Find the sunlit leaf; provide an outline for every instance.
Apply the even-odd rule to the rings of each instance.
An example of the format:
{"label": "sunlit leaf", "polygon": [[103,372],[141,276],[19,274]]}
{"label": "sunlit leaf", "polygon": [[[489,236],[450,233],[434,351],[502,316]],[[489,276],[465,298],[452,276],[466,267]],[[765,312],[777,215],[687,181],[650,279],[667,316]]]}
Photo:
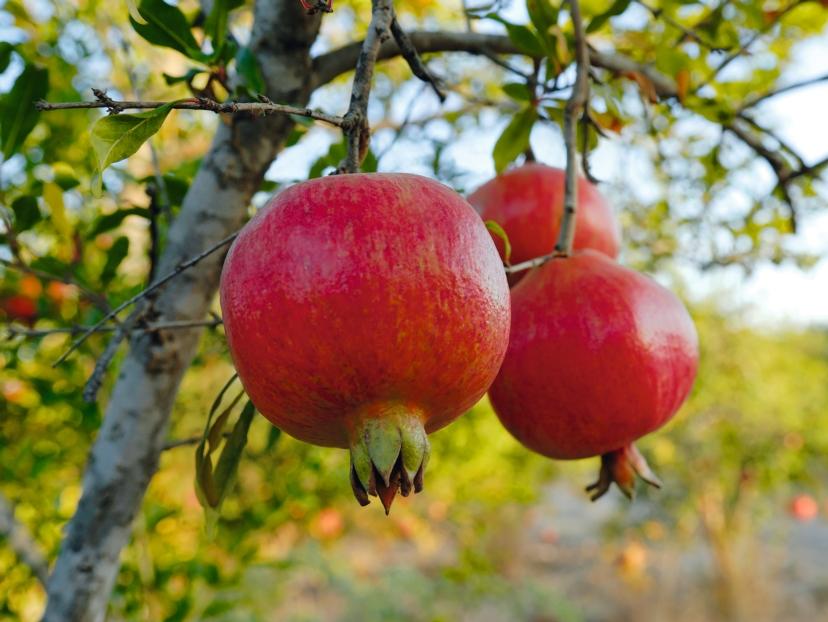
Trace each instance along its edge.
{"label": "sunlit leaf", "polygon": [[486,228],[495,235],[503,242],[504,250],[503,254],[504,258],[504,263],[509,266],[510,262],[512,248],[507,233],[500,224],[493,220],[486,220],[485,223]]}
{"label": "sunlit leaf", "polygon": [[99,176],[111,164],[134,154],[143,144],[148,139],[160,129],[175,102],[171,102],[156,109],[136,114],[124,114],[112,115],[100,118],[94,125],[91,132],[91,142],[97,156]]}
{"label": "sunlit leaf", "polygon": [[28,63],[16,80],[12,88],[0,101],[0,149],[4,158],[8,159],[20,146],[35,126],[40,114],[35,107],[35,102],[45,97],[48,90],[48,70]]}
{"label": "sunlit leaf", "polygon": [[130,15],[130,21],[135,31],[143,38],[152,44],[171,48],[178,51],[192,59],[204,62],[208,61],[208,56],[201,52],[200,48],[192,33],[186,17],[177,7],[168,4],[162,0],[141,0],[137,8],[138,13],[146,23],[141,23]]}
{"label": "sunlit leaf", "polygon": [[529,106],[513,117],[496,142],[493,152],[493,157],[496,169],[499,173],[529,147],[529,141],[532,128],[537,117],[537,113],[534,107]]}

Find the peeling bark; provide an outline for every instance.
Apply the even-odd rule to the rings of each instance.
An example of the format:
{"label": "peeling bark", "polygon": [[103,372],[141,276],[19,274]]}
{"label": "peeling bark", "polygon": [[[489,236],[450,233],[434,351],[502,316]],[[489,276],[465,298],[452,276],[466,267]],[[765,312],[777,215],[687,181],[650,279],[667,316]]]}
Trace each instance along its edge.
{"label": "peeling bark", "polygon": [[[105,618],[107,604],[119,567],[120,552],[129,540],[132,523],[140,508],[147,486],[158,465],[174,400],[182,377],[195,353],[201,330],[134,334],[106,410],[104,420],[90,455],[83,481],[83,493],[75,514],[70,522],[47,591],[49,600],[43,619],[50,622],[98,622]],[[293,125],[289,116],[279,115],[255,120],[237,120],[230,125],[220,124],[210,149],[187,194],[180,214],[172,227],[158,272],[163,274],[222,239],[242,225],[250,199]],[[310,93],[310,47],[318,33],[320,18],[305,15],[296,0],[261,0],[256,4],[252,46],[261,64],[271,100],[305,106]],[[149,303],[157,321],[195,321],[205,317],[217,289],[221,256],[212,256],[177,277],[173,287],[162,289]]]}

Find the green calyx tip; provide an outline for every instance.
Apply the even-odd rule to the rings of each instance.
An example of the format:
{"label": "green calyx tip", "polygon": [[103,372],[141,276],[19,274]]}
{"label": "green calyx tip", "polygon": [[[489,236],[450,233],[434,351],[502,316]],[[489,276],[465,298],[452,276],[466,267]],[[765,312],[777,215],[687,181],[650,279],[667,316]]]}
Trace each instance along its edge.
{"label": "green calyx tip", "polygon": [[419,492],[423,489],[423,472],[430,452],[429,443],[420,418],[408,409],[397,406],[371,410],[353,429],[351,447],[351,483],[354,494],[361,505],[369,504],[369,495],[379,497],[387,514],[398,491],[405,497],[412,491]]}

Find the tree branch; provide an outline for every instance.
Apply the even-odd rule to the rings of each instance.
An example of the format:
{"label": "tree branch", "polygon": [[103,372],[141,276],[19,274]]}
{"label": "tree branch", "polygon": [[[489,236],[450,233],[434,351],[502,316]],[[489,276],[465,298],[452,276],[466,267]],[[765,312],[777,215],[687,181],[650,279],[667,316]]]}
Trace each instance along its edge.
{"label": "tree branch", "polygon": [[824,74],[819,76],[773,89],[766,92],[749,100],[740,108],[740,112],[753,107],[766,100],[781,94],[802,88],[804,88],[828,81],[828,74]]}
{"label": "tree branch", "polygon": [[[169,330],[176,330],[198,328],[214,328],[224,324],[219,317],[211,320],[171,322],[140,324],[134,327],[128,332],[133,333],[151,333]],[[73,336],[83,334],[95,326],[79,326],[59,327],[40,329],[29,329],[12,325],[5,328],[6,336],[9,340],[16,337],[33,338],[39,338],[56,334],[67,334]],[[96,333],[109,333],[118,331],[119,326],[102,326],[92,331]]]}
{"label": "tree branch", "polygon": [[[196,352],[200,330],[175,330],[156,333],[132,332],[128,354],[123,361],[88,461],[83,481],[83,494],[68,527],[48,588],[46,622],[102,622],[117,573],[121,549],[129,540],[130,530],[166,440],[169,418],[181,379]],[[255,120],[238,115],[217,126],[211,147],[205,155],[168,235],[157,273],[165,274],[238,230],[246,219],[251,197],[260,187],[265,173],[295,124],[291,116],[279,113]],[[310,47],[318,34],[319,16],[306,16],[297,0],[258,0],[254,7],[254,23],[249,46],[260,63],[269,98],[301,107],[307,104],[310,93]],[[215,298],[221,263],[216,252],[176,278],[175,287],[160,288],[153,300],[153,320],[159,323],[203,320]]]}
{"label": "tree branch", "polygon": [[400,49],[402,55],[407,62],[413,74],[421,80],[429,84],[441,102],[445,102],[446,96],[440,87],[440,82],[430,71],[420,57],[416,48],[411,41],[407,34],[402,28],[394,14],[390,27],[391,32]]}
{"label": "tree branch", "polygon": [[15,518],[13,505],[0,493],[0,537],[5,538],[11,550],[15,552],[21,562],[28,566],[34,575],[44,586],[48,579],[48,563],[45,556],[27,528]]}
{"label": "tree branch", "polygon": [[362,43],[357,57],[349,108],[343,119],[342,128],[347,140],[347,156],[339,168],[340,172],[357,173],[367,153],[370,142],[370,128],[368,123],[367,112],[375,65],[381,45],[390,39],[390,30],[394,15],[392,0],[372,0],[372,16],[365,39]]}
{"label": "tree branch", "polygon": [[575,234],[578,193],[578,173],[576,137],[577,124],[588,103],[589,93],[589,73],[590,61],[580,11],[579,0],[569,0],[575,43],[576,80],[570,97],[565,107],[564,128],[563,134],[566,151],[566,163],[564,209],[558,239],[554,250],[556,254],[567,256],[571,255]]}
{"label": "tree branch", "polygon": [[53,367],[58,366],[104,324],[115,317],[121,311],[141,300],[189,268],[197,264],[217,251],[231,243],[237,236],[239,232],[234,232],[197,255],[181,263],[171,271],[137,294],[113,309],[94,325],[88,328],[80,337],[76,339],[64,353],[53,363]]}
{"label": "tree branch", "polygon": [[[218,102],[205,98],[196,98],[172,104],[173,109],[210,111],[219,114],[249,113],[253,116],[264,116],[275,113],[302,116],[327,123],[338,127],[342,126],[343,118],[312,109],[274,103],[268,99],[258,102]],[[116,113],[131,109],[152,109],[161,107],[170,103],[163,101],[122,101],[107,99],[105,100],[74,102],[49,102],[41,100],[35,103],[35,107],[41,111],[49,111],[73,109],[81,109],[104,108]]]}

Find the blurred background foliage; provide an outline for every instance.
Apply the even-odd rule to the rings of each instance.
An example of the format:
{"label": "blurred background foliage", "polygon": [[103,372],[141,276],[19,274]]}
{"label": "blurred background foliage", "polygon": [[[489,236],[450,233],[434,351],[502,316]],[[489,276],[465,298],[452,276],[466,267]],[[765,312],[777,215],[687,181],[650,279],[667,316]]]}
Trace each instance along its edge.
{"label": "blurred background foliage", "polygon": [[[827,499],[828,328],[755,325],[744,321],[721,294],[692,306],[702,342],[701,370],[692,397],[672,425],[640,443],[667,486],[628,505],[617,495],[591,506],[579,489],[597,472],[597,461],[554,463],[525,451],[502,430],[486,401],[435,437],[425,493],[397,501],[389,519],[375,505],[363,511],[350,499],[345,451],[319,449],[276,434],[263,418],[255,418],[236,484],[215,520],[206,518],[194,491],[194,450],[216,390],[233,374],[220,326],[208,330],[179,396],[169,439],[183,443],[165,452],[135,527],[110,607],[113,620],[624,620],[692,620],[742,616],[754,619],[813,619],[828,603],[828,577],[809,561],[828,551],[825,521],[796,523],[826,509],[809,505]],[[823,35],[827,13],[821,3],[689,2],[651,0],[592,27],[591,41],[648,62],[688,85],[684,104],[645,102],[635,81],[610,80],[595,86],[594,111],[609,138],[594,136],[599,162],[624,153],[621,165],[605,166],[607,189],[625,224],[625,263],[657,272],[691,291],[672,271],[680,260],[706,267],[736,263],[748,272],[764,261],[797,261],[805,269],[814,258],[792,246],[790,207],[777,195],[767,165],[712,122],[737,110],[747,97],[771,90],[792,62],[795,43]],[[141,290],[218,120],[207,113],[176,111],[138,155],[105,171],[103,194],[93,193],[95,169],[88,131],[99,111],[35,114],[31,133],[3,155],[0,199],[7,225],[0,237],[0,319],[19,329],[49,330],[93,323],[108,309]],[[82,388],[107,340],[98,334],[57,369],[50,365],[72,339],[65,333],[38,337],[11,336],[0,345],[0,489],[50,560],[58,551],[62,527],[74,512],[88,449],[100,424],[101,409],[81,399]],[[169,100],[187,96],[187,86],[163,77],[186,75],[192,64],[181,54],[147,44],[128,26],[126,6],[101,0],[0,2],[2,119],[14,108],[13,87],[27,67],[37,70],[44,97],[52,101],[88,100],[90,87],[109,89],[110,96]],[[444,109],[428,104],[402,61],[383,64],[370,110],[376,133],[369,167],[425,173],[466,191],[495,170],[465,137],[506,123],[528,105],[521,88],[502,88],[516,77],[482,59],[453,56],[430,61],[453,89]],[[250,212],[282,183],[328,172],[341,158],[340,136],[330,129],[300,124],[255,200]],[[36,620],[43,605],[43,589],[7,544],[0,539],[0,620]],[[367,25],[368,0],[337,1],[314,51],[322,52],[352,40]],[[530,142],[539,158],[562,164],[560,142],[555,125],[566,93],[554,90],[550,72],[548,100],[539,108]],[[465,29],[461,6],[420,0],[397,6],[406,27]],[[825,185],[803,176],[794,188],[800,220],[825,205]],[[318,91],[312,103],[335,114],[344,109],[350,82],[345,77]],[[763,33],[749,59],[732,62],[736,71],[712,80],[712,68],[757,31]],[[231,28],[243,45],[252,20],[249,3],[232,13]],[[687,39],[676,25],[649,19],[648,5],[702,33],[703,41]],[[583,2],[590,21],[631,3]],[[197,2],[178,2],[188,17],[197,15]],[[514,68],[531,73],[532,63],[514,57]],[[498,1],[487,10],[512,10]],[[565,64],[567,30],[559,54]],[[646,184],[629,183],[641,173]]]}

